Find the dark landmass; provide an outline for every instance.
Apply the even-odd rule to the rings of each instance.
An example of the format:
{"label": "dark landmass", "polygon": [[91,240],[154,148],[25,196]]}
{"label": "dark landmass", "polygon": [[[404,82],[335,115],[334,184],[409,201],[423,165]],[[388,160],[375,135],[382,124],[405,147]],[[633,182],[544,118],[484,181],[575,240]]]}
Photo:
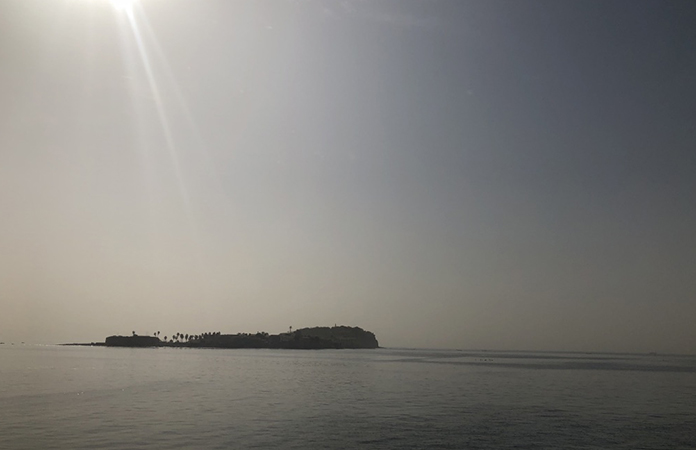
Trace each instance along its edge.
{"label": "dark landmass", "polygon": [[178,333],[169,340],[162,340],[156,336],[141,336],[134,333],[130,336],[108,336],[104,343],[76,344],[64,344],[68,345],[85,345],[115,347],[177,347],[200,348],[259,348],[282,349],[372,349],[380,347],[374,334],[358,327],[336,326],[333,327],[317,327],[300,329],[290,332],[273,335],[263,332],[259,332],[255,334],[244,333],[232,334],[222,334],[218,332],[210,332],[197,335],[182,335]]}
{"label": "dark landmass", "polygon": [[106,346],[105,342],[92,342],[90,343],[72,343],[60,344],[58,345],[73,346]]}
{"label": "dark landmass", "polygon": [[160,346],[162,342],[158,337],[150,336],[142,336],[135,335],[131,336],[110,336],[106,338],[105,343],[106,346],[131,347],[153,347]]}

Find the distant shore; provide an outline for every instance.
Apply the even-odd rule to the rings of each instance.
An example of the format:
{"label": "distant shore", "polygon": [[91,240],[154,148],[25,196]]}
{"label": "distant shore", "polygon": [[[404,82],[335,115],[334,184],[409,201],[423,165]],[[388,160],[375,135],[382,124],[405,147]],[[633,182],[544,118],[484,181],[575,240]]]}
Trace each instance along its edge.
{"label": "distant shore", "polygon": [[380,347],[374,334],[359,327],[335,326],[333,327],[321,327],[305,328],[273,335],[263,332],[252,334],[247,333],[225,334],[218,332],[209,332],[191,335],[178,333],[170,339],[160,339],[157,332],[154,336],[138,335],[134,332],[131,336],[123,336],[117,335],[107,337],[104,342],[81,343],[70,343],[61,345],[76,346],[135,347],[139,348],[158,347],[211,348],[258,348],[281,349],[374,349]]}

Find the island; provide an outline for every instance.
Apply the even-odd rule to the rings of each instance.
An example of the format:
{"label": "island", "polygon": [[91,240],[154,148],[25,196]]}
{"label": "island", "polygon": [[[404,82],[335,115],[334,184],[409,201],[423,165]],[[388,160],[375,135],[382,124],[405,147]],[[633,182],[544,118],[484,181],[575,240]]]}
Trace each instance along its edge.
{"label": "island", "polygon": [[[199,334],[187,334],[177,333],[169,339],[165,336],[164,340],[159,338],[159,331],[153,336],[138,335],[134,331],[131,336],[124,336],[116,335],[107,337],[104,343],[92,343],[91,345],[100,345],[108,347],[175,347],[198,348],[224,348],[228,349],[249,348],[292,349],[374,349],[379,347],[375,334],[359,327],[341,326],[323,327],[304,328],[273,335],[264,332],[252,333],[223,334],[216,332],[207,332]],[[91,344],[67,344],[71,345],[89,345]]]}

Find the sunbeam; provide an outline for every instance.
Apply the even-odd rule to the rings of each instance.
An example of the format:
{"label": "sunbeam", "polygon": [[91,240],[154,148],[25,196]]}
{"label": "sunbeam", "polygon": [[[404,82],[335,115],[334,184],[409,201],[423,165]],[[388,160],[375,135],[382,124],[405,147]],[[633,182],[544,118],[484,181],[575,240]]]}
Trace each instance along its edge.
{"label": "sunbeam", "polygon": [[[147,49],[137,16],[144,14],[135,1],[119,1],[120,10],[126,12],[127,22],[135,44],[137,56],[142,66],[153,102],[163,137],[165,146],[170,160],[189,230],[192,238],[196,245],[196,256],[199,270],[204,267],[198,230],[191,207],[191,197],[185,182],[180,155],[175,140],[171,123],[164,104],[164,98],[160,84],[157,80],[153,66],[153,61]],[[171,73],[169,77],[172,85],[177,86]],[[154,41],[154,36],[149,37]]]}
{"label": "sunbeam", "polygon": [[143,65],[148,82],[154,101],[157,113],[164,136],[165,140],[172,162],[183,200],[188,209],[189,203],[188,194],[184,185],[181,172],[181,168],[170,126],[163,105],[162,98],[159,87],[155,79],[148,53],[144,45],[142,37],[136,20],[132,12],[128,14],[128,18],[135,40],[140,58]]}
{"label": "sunbeam", "polygon": [[176,81],[167,59],[151,27],[147,15],[142,15],[142,22],[144,33],[153,45],[154,51],[160,62],[164,67],[165,75],[170,83],[175,98],[181,111],[184,115],[188,126],[195,139],[195,143],[198,151],[203,158],[205,168],[218,189],[222,190],[222,186],[221,181],[215,168],[200,132],[199,128],[183,95]]}
{"label": "sunbeam", "polygon": [[132,12],[134,5],[135,4],[137,0],[109,0],[110,3],[115,9],[125,11],[129,13]]}

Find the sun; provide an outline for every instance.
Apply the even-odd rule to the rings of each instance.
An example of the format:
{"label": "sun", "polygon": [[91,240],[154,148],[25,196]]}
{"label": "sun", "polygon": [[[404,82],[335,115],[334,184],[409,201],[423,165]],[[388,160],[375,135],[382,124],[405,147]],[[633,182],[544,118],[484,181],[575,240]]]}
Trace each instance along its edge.
{"label": "sun", "polygon": [[118,10],[123,11],[129,12],[132,11],[134,4],[138,1],[136,0],[109,0],[109,1],[114,8]]}

